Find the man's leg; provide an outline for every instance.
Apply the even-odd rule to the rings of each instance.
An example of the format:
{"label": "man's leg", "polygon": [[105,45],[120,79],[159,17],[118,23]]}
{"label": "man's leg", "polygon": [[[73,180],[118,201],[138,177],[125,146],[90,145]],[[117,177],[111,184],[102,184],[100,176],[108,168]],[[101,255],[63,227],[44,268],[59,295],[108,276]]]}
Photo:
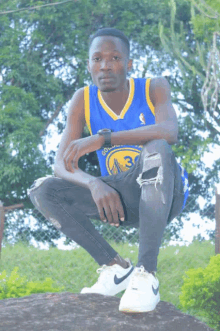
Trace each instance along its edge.
{"label": "man's leg", "polygon": [[128,262],[119,256],[116,252],[99,233],[91,222],[89,218],[99,219],[98,210],[89,190],[85,188],[55,177],[48,177],[43,180],[39,179],[29,191],[30,199],[35,206],[55,227],[82,247],[94,258],[99,265],[112,265],[116,263],[120,265],[124,268],[128,267]]}
{"label": "man's leg", "polygon": [[139,241],[139,246],[138,267],[142,265],[150,272],[157,270],[157,258],[163,234],[167,223],[181,212],[184,198],[183,187],[180,170],[170,146],[165,140],[154,140],[144,145],[141,155],[136,164],[126,172],[114,176],[104,177],[101,179],[112,187],[117,190],[120,195],[124,205],[125,215],[125,222],[119,224],[124,226],[133,225],[140,228]]}
{"label": "man's leg", "polygon": [[114,295],[126,289],[132,274],[134,267],[128,259],[124,260],[104,239],[95,228],[89,218],[99,219],[98,210],[91,194],[90,190],[58,178],[51,177],[44,180],[40,179],[35,182],[29,193],[31,200],[38,210],[58,229],[85,249],[102,267],[97,270],[100,274],[98,281],[90,288],[84,287],[80,293],[97,293],[105,295]]}
{"label": "man's leg", "polygon": [[156,140],[148,143],[144,146],[139,161],[139,173],[137,181],[141,189],[141,193],[139,203],[139,225],[140,229],[139,244],[139,251],[138,262],[127,288],[120,302],[119,310],[126,312],[145,312],[154,310],[160,300],[159,287],[159,282],[155,275],[152,275],[152,272],[157,270],[157,258],[163,234],[167,223],[180,213],[184,199],[183,186],[179,167],[176,161],[171,148],[165,140]]}
{"label": "man's leg", "polygon": [[141,188],[141,194],[139,206],[140,235],[139,242],[139,253],[137,267],[143,265],[147,271],[157,271],[157,257],[159,253],[159,249],[164,231],[167,224],[170,219],[175,217],[180,213],[182,206],[184,197],[180,170],[171,148],[165,140],[156,140],[148,143],[144,146],[140,161],[141,165],[141,171],[138,178],[138,182]]}
{"label": "man's leg", "polygon": [[[150,142],[144,146],[141,156],[135,166],[128,170],[127,172],[112,176],[100,177],[103,181],[117,190],[121,198],[125,213],[125,222],[120,222],[121,225],[133,225],[137,228],[140,224],[140,237],[139,258],[138,265],[144,265],[147,271],[156,271],[157,257],[162,236],[168,219],[171,219],[177,215],[181,209],[182,203],[178,195],[174,200],[172,184],[180,183],[179,178],[180,172],[175,181],[172,178],[170,187],[165,180],[161,181],[161,171],[167,169],[172,173],[171,169],[175,169],[174,174],[178,167],[170,147],[164,140],[160,140]],[[30,195],[32,202],[41,212],[50,221],[65,234],[87,250],[100,265],[107,264],[107,265],[118,264],[122,266],[122,260],[113,249],[102,237],[95,229],[88,218],[99,218],[98,212],[89,190],[58,178],[49,178],[39,186],[32,189]],[[160,212],[155,214],[156,201],[162,202],[165,207],[164,213]],[[152,163],[154,154],[161,154],[161,157],[155,157],[156,163]],[[155,195],[152,191],[152,187],[161,193]],[[158,223],[158,227],[153,227],[153,233],[151,229],[147,232],[150,227]],[[151,202],[146,209],[146,204],[148,197]],[[152,224],[152,220],[156,216],[156,223]],[[181,191],[181,185],[177,184],[177,188]],[[149,189],[149,193],[146,193],[145,187]],[[169,181],[169,171],[166,177]],[[162,155],[170,155],[168,158]],[[167,199],[167,192],[170,194]],[[169,186],[171,190],[169,193]]]}

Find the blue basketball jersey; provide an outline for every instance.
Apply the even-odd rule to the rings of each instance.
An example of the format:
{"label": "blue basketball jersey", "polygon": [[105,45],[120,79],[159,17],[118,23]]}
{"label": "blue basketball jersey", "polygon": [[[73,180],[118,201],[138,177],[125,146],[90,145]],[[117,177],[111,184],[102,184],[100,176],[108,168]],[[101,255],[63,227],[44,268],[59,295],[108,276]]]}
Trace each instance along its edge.
{"label": "blue basketball jersey", "polygon": [[[155,111],[149,95],[150,82],[150,78],[147,79],[143,78],[130,78],[129,80],[130,92],[126,103],[119,116],[110,109],[103,99],[100,91],[97,86],[93,85],[87,86],[84,89],[85,113],[86,122],[91,135],[97,134],[98,130],[106,128],[110,129],[115,132],[134,129],[142,126],[155,124]],[[124,171],[126,171],[134,165],[142,150],[142,146],[138,145],[118,145],[96,151],[100,166],[102,176],[111,175]],[[184,174],[182,178],[185,182],[186,178]]]}

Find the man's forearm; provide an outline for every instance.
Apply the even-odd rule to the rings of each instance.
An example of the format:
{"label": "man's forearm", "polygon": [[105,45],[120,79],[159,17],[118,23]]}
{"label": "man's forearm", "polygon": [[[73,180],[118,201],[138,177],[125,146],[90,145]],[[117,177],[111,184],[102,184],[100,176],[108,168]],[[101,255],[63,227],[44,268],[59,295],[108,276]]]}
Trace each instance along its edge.
{"label": "man's forearm", "polygon": [[63,164],[58,162],[59,163],[55,164],[54,171],[55,175],[58,177],[68,181],[79,185],[84,187],[89,188],[92,182],[97,179],[97,178],[84,172],[80,169],[76,169],[75,168],[74,173],[72,173],[66,170]]}
{"label": "man's forearm", "polygon": [[112,145],[142,145],[149,141],[159,139],[165,139],[169,144],[173,144],[177,142],[177,134],[176,130],[173,125],[172,121],[168,121],[162,123],[146,126],[141,127],[134,129],[125,131],[113,132],[112,131],[111,137],[111,141]]}

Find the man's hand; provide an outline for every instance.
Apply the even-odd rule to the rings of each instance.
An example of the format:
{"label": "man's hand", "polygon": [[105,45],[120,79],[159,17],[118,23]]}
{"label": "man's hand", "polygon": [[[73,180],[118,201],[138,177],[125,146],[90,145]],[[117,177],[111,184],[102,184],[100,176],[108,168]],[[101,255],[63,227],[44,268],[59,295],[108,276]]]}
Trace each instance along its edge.
{"label": "man's hand", "polygon": [[101,148],[104,142],[104,137],[103,137],[99,135],[94,135],[88,137],[75,140],[71,141],[64,153],[64,157],[63,157],[66,170],[70,172],[74,172],[74,169],[78,169],[78,162],[79,158],[87,153],[89,153],[97,150]]}
{"label": "man's hand", "polygon": [[119,226],[119,219],[124,222],[124,211],[119,194],[111,187],[98,178],[97,178],[91,182],[90,187],[89,187],[93,198],[97,206],[99,212],[100,218],[103,222],[107,222],[107,221],[112,225]]}

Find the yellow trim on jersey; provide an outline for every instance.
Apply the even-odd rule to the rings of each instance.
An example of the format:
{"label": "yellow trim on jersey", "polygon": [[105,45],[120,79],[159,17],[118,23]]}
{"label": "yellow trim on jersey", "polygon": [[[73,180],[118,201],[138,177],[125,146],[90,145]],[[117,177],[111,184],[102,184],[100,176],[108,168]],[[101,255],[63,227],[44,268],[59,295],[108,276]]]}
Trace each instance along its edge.
{"label": "yellow trim on jersey", "polygon": [[92,133],[90,121],[90,108],[89,91],[89,86],[85,86],[87,87],[84,87],[84,103],[85,113],[85,117],[86,123],[91,135],[92,135]]}
{"label": "yellow trim on jersey", "polygon": [[151,78],[148,78],[146,81],[146,86],[145,90],[146,96],[146,100],[149,107],[154,116],[155,116],[155,108],[152,103],[150,98],[150,94],[149,91]]}
{"label": "yellow trim on jersey", "polygon": [[108,107],[104,100],[103,99],[100,91],[98,88],[98,99],[103,108],[108,114],[109,116],[113,118],[113,120],[118,120],[120,117]]}
{"label": "yellow trim on jersey", "polygon": [[128,98],[125,105],[120,114],[121,115],[118,115],[112,110],[107,105],[102,97],[100,90],[98,90],[98,97],[99,101],[103,108],[113,120],[123,119],[131,104],[133,100],[134,94],[134,80],[135,79],[131,78],[129,80],[130,89]]}
{"label": "yellow trim on jersey", "polygon": [[130,83],[130,90],[128,98],[126,103],[120,115],[120,118],[123,119],[131,104],[133,100],[134,94],[134,89],[135,91],[134,84],[134,79],[132,78],[131,77],[129,81]]}

